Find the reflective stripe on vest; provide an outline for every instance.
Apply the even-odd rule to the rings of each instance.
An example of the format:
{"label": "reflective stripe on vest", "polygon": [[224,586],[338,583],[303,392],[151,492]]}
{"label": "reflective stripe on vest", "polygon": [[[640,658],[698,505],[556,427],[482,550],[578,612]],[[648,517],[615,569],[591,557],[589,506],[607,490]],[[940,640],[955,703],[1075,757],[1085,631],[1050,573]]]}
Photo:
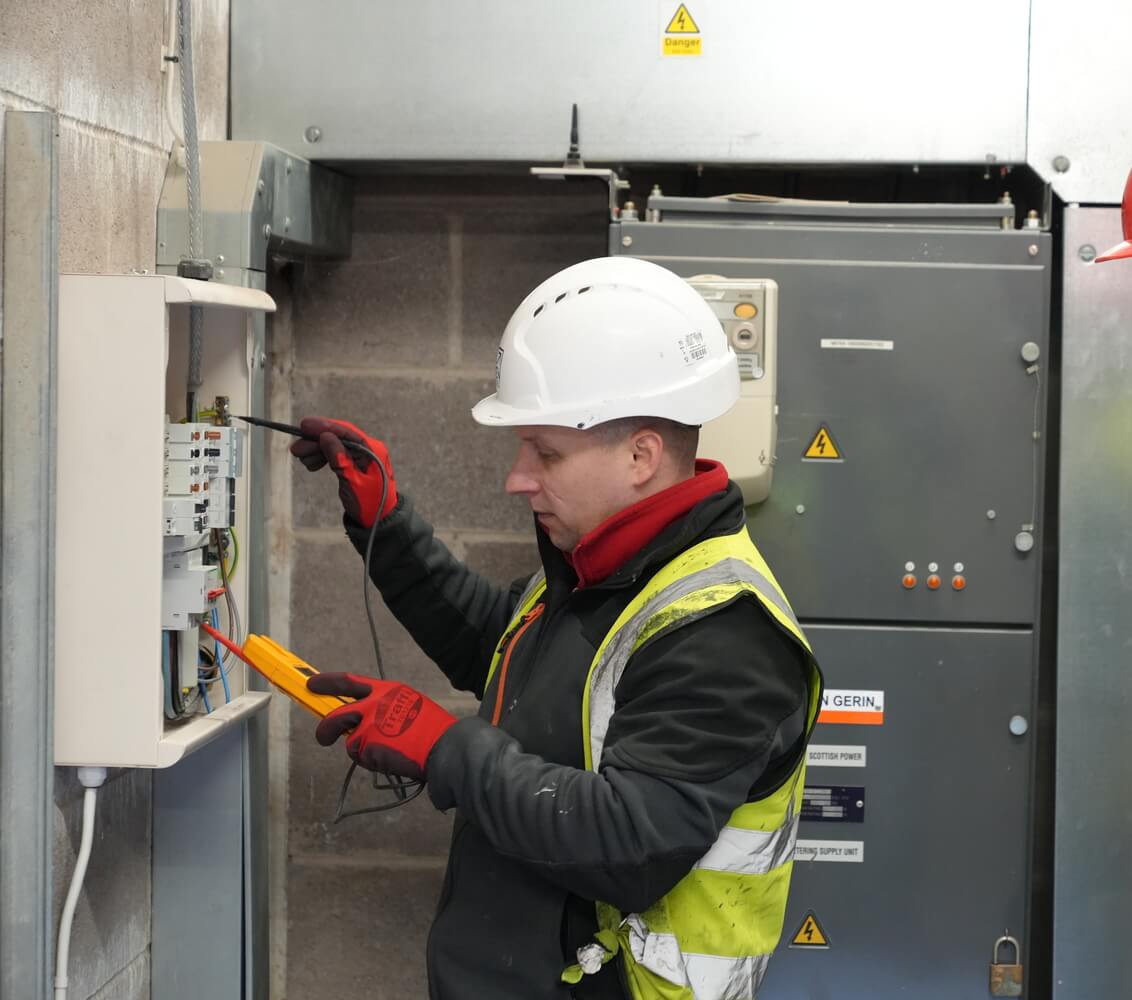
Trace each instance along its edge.
{"label": "reflective stripe on vest", "polygon": [[748,563],[738,558],[728,557],[715,564],[678,579],[650,597],[628,618],[623,614],[598,652],[587,689],[588,704],[584,710],[589,716],[586,764],[591,770],[600,759],[608,726],[614,710],[616,688],[631,655],[641,643],[642,631],[650,620],[655,620],[646,637],[650,638],[666,628],[660,618],[666,608],[698,591],[720,588],[717,598],[704,607],[701,614],[691,614],[672,618],[672,626],[683,625],[733,599],[749,589],[738,585],[746,583],[791,626],[791,630],[799,638],[802,632],[785,597],[769,579]]}

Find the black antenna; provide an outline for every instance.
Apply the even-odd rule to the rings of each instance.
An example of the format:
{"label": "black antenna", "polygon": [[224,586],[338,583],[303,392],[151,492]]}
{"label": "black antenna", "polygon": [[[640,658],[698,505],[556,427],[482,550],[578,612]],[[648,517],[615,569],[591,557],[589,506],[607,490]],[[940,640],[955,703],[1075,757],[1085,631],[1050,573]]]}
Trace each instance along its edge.
{"label": "black antenna", "polygon": [[570,135],[570,144],[568,153],[564,165],[569,166],[584,166],[580,153],[578,118],[578,106],[575,102],[572,106],[572,115]]}

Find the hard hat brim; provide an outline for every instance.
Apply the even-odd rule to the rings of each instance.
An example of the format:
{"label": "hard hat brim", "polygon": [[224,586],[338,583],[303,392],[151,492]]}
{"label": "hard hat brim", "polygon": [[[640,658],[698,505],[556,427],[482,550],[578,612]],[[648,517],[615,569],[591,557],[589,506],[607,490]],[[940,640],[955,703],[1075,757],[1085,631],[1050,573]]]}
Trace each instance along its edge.
{"label": "hard hat brim", "polygon": [[474,421],[484,426],[496,426],[500,427],[530,425],[547,423],[545,416],[541,411],[516,408],[500,401],[496,392],[476,404],[471,410]]}
{"label": "hard hat brim", "polygon": [[[497,392],[484,398],[472,408],[472,416],[480,425],[501,427],[548,425],[585,429],[607,421],[626,417],[653,416],[697,426],[721,416],[737,402],[740,392],[740,381],[735,356],[730,353],[696,377],[695,381],[669,387],[658,393],[647,395],[630,395],[620,399],[579,401],[563,407],[533,408],[517,407],[500,400]],[[698,398],[694,402],[687,399],[691,388]]]}
{"label": "hard hat brim", "polygon": [[1132,241],[1125,240],[1106,251],[1094,259],[1094,263],[1100,263],[1111,260],[1125,259],[1132,258]]}

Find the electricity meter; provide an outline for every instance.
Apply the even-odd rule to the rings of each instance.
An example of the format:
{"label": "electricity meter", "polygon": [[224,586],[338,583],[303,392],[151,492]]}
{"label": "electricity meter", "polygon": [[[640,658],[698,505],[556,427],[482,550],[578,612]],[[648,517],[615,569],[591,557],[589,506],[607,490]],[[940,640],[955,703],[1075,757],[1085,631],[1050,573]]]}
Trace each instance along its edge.
{"label": "electricity meter", "polygon": [[720,460],[742,491],[746,505],[762,502],[769,495],[775,458],[776,435],[777,283],[769,279],[734,279],[713,275],[698,275],[687,280],[712,308],[720,322],[737,357],[740,376],[740,397],[735,406],[727,413],[701,427],[699,456]]}

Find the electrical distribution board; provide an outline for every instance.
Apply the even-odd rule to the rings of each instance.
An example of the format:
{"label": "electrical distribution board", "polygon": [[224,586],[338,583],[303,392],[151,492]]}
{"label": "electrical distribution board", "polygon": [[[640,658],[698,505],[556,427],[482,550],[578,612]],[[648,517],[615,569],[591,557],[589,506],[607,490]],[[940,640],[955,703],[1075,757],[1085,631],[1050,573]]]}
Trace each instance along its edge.
{"label": "electrical distribution board", "polygon": [[[260,291],[169,276],[133,275],[63,275],[60,280],[57,445],[55,758],[57,764],[164,767],[267,704],[268,693],[248,690],[244,665],[201,632],[201,623],[210,623],[239,638],[242,608],[247,609],[250,552],[239,556],[238,537],[248,538],[248,501],[243,484],[259,470],[248,470],[244,430],[231,424],[231,412],[250,411],[251,320],[255,312],[274,310],[272,299]],[[201,310],[202,378],[197,412],[186,414],[190,308]],[[98,428],[108,424],[115,457],[111,470]]]}
{"label": "electrical distribution board", "polygon": [[724,415],[702,426],[700,437],[699,455],[720,460],[741,490],[747,505],[766,500],[771,488],[776,440],[776,408],[775,401],[778,313],[778,287],[772,280],[734,280],[715,275],[697,275],[688,280],[714,310],[737,357],[740,379],[740,396],[735,406]]}
{"label": "electrical distribution board", "polygon": [[1042,503],[1051,238],[1042,231],[1002,229],[999,205],[803,205],[662,197],[649,198],[649,221],[622,221],[611,226],[609,251],[651,259],[688,278],[708,270],[734,280],[755,276],[777,284],[782,316],[777,341],[777,438],[773,492],[748,512],[751,532],[797,612],[826,676],[825,702],[813,737],[786,923],[759,1000],[873,1000],[913,991],[919,1000],[986,997],[991,952],[1006,928],[1027,947],[1034,718],[1040,644],[1037,630],[1043,525]]}

